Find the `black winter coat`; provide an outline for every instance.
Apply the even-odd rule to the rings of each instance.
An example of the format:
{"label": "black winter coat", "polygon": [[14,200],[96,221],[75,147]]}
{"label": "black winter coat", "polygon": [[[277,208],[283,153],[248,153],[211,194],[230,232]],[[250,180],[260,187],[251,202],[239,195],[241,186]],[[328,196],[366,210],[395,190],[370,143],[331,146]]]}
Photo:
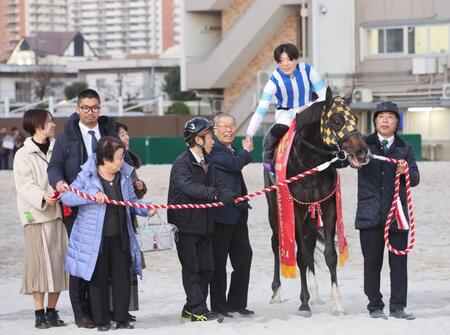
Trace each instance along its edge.
{"label": "black winter coat", "polygon": [[[245,149],[238,153],[233,146],[235,154],[216,138],[215,139],[215,143],[211,152],[207,157],[214,164],[216,171],[216,176],[219,180],[223,181],[228,189],[232,190],[237,197],[247,194],[247,189],[241,172],[244,166],[245,166],[251,162],[251,156]],[[243,210],[248,214],[248,209],[233,207],[235,206],[225,206],[214,209],[215,222],[227,224],[236,224]]]}
{"label": "black winter coat", "polygon": [[[172,167],[170,177],[168,199],[168,204],[196,204],[216,202],[218,197],[231,193],[220,180],[216,179],[214,164],[209,164],[206,174],[189,149],[188,149],[177,158]],[[198,235],[207,235],[212,234],[214,227],[214,218],[213,209],[177,209],[173,210],[168,210],[168,219],[169,223],[176,225],[180,233]]]}
{"label": "black winter coat", "polygon": [[[53,150],[52,156],[49,163],[48,171],[49,182],[54,189],[57,182],[63,180],[70,184],[75,180],[83,165],[87,160],[87,153],[79,127],[79,117],[77,113],[73,113],[64,123],[64,130],[57,138]],[[110,117],[100,116],[98,122],[101,136],[111,136],[118,137],[115,128],[115,119]],[[126,153],[125,159],[130,165],[134,165]]]}
{"label": "black winter coat", "polygon": [[[358,200],[356,218],[355,223],[356,229],[369,229],[385,224],[393,199],[396,168],[395,164],[377,160],[372,158],[369,163],[361,168],[358,172]],[[410,174],[410,183],[411,187],[418,185],[420,178],[419,171],[413,153],[412,146],[395,135],[394,141],[387,151],[386,157],[406,160],[409,166]],[[365,138],[366,143],[367,143],[372,154],[384,156],[381,145],[376,132]],[[400,197],[403,207],[404,214],[408,219],[408,214],[406,196],[405,179],[403,174],[400,179]],[[397,224],[394,216],[391,225],[391,229],[397,229]]]}

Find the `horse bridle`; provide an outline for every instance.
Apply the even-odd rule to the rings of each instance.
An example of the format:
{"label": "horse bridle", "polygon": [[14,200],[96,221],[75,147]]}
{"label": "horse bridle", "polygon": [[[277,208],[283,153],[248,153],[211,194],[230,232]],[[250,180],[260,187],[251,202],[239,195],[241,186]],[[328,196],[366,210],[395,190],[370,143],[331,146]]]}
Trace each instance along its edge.
{"label": "horse bridle", "polygon": [[[300,142],[310,149],[320,154],[333,157],[337,157],[338,160],[343,161],[347,160],[348,154],[345,150],[341,149],[341,146],[344,141],[351,136],[357,133],[357,119],[353,112],[350,109],[344,99],[340,97],[333,98],[333,103],[330,109],[326,111],[321,110],[320,130],[322,142],[329,147],[335,147],[339,150],[332,150],[332,151],[323,149],[306,141],[301,135],[299,136]],[[338,128],[333,123],[333,115],[336,115],[335,120],[339,115],[340,117],[338,121],[343,124]]]}

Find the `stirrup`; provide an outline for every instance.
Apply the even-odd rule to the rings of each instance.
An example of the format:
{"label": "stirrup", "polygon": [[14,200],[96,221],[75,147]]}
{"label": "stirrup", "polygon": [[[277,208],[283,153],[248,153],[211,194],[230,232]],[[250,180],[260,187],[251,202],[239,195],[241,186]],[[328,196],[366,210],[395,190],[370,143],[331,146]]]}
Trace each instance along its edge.
{"label": "stirrup", "polygon": [[268,171],[271,176],[275,176],[275,169],[274,164],[268,163],[263,163],[263,165],[264,169]]}

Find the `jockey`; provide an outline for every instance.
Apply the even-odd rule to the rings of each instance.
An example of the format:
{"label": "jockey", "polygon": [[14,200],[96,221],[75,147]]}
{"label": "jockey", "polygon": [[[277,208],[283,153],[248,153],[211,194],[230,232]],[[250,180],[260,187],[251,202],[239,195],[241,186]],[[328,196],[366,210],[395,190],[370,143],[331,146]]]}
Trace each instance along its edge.
{"label": "jockey", "polygon": [[251,119],[246,133],[248,139],[252,140],[254,135],[260,126],[267,111],[274,95],[277,99],[277,108],[275,116],[276,123],[269,130],[264,141],[264,149],[263,160],[265,168],[274,174],[274,155],[275,149],[279,141],[287,131],[296,114],[312,101],[312,92],[316,93],[319,101],[325,100],[326,90],[326,86],[315,69],[309,64],[303,62],[299,63],[299,51],[296,46],[290,43],[286,43],[276,47],[274,51],[274,58],[278,65],[263,89],[262,95],[257,107]]}

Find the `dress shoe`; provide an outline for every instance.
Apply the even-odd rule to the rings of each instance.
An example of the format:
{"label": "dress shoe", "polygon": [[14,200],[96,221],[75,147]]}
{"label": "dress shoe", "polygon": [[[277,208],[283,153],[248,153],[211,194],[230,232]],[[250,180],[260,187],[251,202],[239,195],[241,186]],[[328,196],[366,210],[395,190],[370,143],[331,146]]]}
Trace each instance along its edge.
{"label": "dress shoe", "polygon": [[100,331],[109,331],[111,327],[110,323],[103,323],[105,324],[101,324],[97,325],[97,330]]}
{"label": "dress shoe", "polygon": [[67,326],[67,325],[59,316],[59,311],[55,310],[51,310],[46,312],[46,315],[48,323],[51,327],[56,327]]}
{"label": "dress shoe", "polygon": [[116,327],[116,329],[134,329],[134,325],[129,321],[125,321],[123,322],[117,322]]}
{"label": "dress shoe", "polygon": [[369,314],[371,318],[380,319],[388,319],[387,315],[386,315],[382,309],[378,309],[378,310],[371,311]]}
{"label": "dress shoe", "polygon": [[42,313],[35,316],[35,327],[39,329],[46,329],[50,328],[50,325],[49,325],[47,320],[45,314]]}
{"label": "dress shoe", "polygon": [[96,327],[95,323],[93,322],[91,318],[84,316],[83,317],[75,319],[75,324],[76,324],[78,328],[84,328],[91,329]]}
{"label": "dress shoe", "polygon": [[213,310],[212,312],[216,313],[217,314],[221,314],[223,317],[228,318],[233,318],[233,315],[228,312],[229,311],[223,310]]}
{"label": "dress shoe", "polygon": [[132,315],[129,313],[128,314],[128,321],[132,322],[136,322],[136,316]]}
{"label": "dress shoe", "polygon": [[240,314],[246,316],[253,315],[256,313],[253,311],[249,310],[246,308],[231,308],[228,310],[230,313],[234,313],[236,312]]}
{"label": "dress shoe", "polygon": [[415,316],[411,313],[407,313],[403,310],[396,310],[394,311],[390,311],[390,317],[399,318],[397,319],[414,320],[415,318]]}

